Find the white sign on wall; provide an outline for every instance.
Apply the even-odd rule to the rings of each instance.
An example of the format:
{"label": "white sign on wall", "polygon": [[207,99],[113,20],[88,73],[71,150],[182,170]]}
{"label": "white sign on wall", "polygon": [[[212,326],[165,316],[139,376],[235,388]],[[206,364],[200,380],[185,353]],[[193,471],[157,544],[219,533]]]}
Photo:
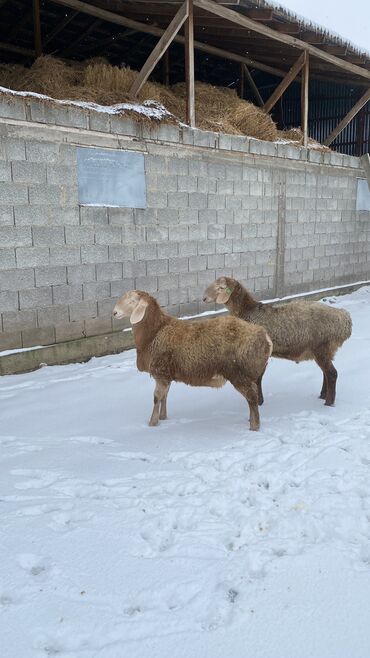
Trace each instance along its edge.
{"label": "white sign on wall", "polygon": [[370,191],[367,179],[358,179],[357,188],[356,210],[359,211],[363,210],[370,211]]}
{"label": "white sign on wall", "polygon": [[80,205],[140,208],[146,208],[146,196],[144,162],[144,155],[138,152],[78,147],[77,152],[77,168],[79,201]]}

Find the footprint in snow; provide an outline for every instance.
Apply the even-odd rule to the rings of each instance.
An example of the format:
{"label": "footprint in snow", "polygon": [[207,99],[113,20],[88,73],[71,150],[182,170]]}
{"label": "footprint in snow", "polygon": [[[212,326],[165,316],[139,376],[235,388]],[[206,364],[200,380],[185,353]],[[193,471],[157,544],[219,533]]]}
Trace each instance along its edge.
{"label": "footprint in snow", "polygon": [[38,556],[31,553],[21,553],[16,556],[16,559],[19,566],[31,576],[37,576],[51,572],[52,568],[52,563],[50,558],[42,556]]}

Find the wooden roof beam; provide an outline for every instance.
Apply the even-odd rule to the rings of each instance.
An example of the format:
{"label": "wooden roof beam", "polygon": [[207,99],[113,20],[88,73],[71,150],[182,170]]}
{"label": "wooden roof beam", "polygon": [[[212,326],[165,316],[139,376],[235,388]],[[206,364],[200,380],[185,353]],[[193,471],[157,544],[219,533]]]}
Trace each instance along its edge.
{"label": "wooden roof beam", "polygon": [[34,45],[36,57],[41,56],[42,52],[41,32],[40,9],[40,0],[33,0],[33,18],[34,40]]}
{"label": "wooden roof beam", "polygon": [[162,35],[160,39],[145,63],[135,80],[129,92],[131,96],[135,97],[139,92],[165,51],[172,42],[178,32],[189,16],[189,5],[187,0],[185,0],[167,28]]}
{"label": "wooden roof beam", "polygon": [[272,39],[301,50],[306,50],[313,56],[329,63],[338,68],[342,69],[370,80],[370,71],[357,66],[319,49],[314,46],[289,35],[280,33],[239,13],[217,4],[212,0],[194,0],[194,5],[227,20],[269,37]]}
{"label": "wooden roof beam", "polygon": [[296,77],[303,67],[305,63],[306,58],[306,54],[302,53],[298,60],[292,67],[288,73],[278,86],[270,97],[264,105],[263,110],[268,113],[274,106],[279,99],[283,94],[287,88]]}
{"label": "wooden roof beam", "polygon": [[44,47],[51,41],[77,16],[79,12],[77,11],[72,11],[71,13],[66,16],[65,17],[49,34],[47,34],[43,42]]}
{"label": "wooden roof beam", "polygon": [[344,129],[370,99],[370,87],[357,102],[353,107],[345,116],[334,130],[330,134],[324,142],[324,146],[329,146],[335,139]]}
{"label": "wooden roof beam", "polygon": [[3,50],[16,53],[16,54],[20,54],[29,57],[33,57],[35,56],[35,52],[34,50],[21,47],[15,45],[2,42],[0,42],[0,50]]}
{"label": "wooden roof beam", "polygon": [[251,74],[248,67],[244,64],[242,65],[243,67],[244,73],[248,81],[258,105],[261,107],[264,105],[263,100]]}

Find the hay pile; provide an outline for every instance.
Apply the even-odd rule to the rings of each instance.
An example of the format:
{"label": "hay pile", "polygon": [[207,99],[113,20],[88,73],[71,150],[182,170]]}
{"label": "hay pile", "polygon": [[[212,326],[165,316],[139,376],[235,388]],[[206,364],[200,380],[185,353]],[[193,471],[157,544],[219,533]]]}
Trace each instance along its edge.
{"label": "hay pile", "polygon": [[[291,142],[294,146],[303,146],[303,138],[304,138],[302,130],[299,128],[292,128],[281,131],[278,131],[278,139],[283,141],[287,141]],[[311,138],[308,138],[308,146],[317,150],[330,151],[330,148],[322,144]]]}
{"label": "hay pile", "polygon": [[[38,58],[29,69],[19,65],[0,65],[0,85],[18,91],[30,91],[46,95],[56,99],[93,102],[105,105],[130,102],[129,91],[137,75],[137,71],[110,65],[103,57],[81,62],[66,61],[46,55]],[[278,139],[278,131],[270,116],[254,105],[239,98],[235,90],[197,82],[195,86],[197,127],[210,130],[232,134],[241,134],[270,141]],[[138,96],[138,102],[153,100],[163,104],[166,109],[181,121],[185,121],[186,103],[186,92],[184,82],[170,87],[153,82],[146,82]]]}

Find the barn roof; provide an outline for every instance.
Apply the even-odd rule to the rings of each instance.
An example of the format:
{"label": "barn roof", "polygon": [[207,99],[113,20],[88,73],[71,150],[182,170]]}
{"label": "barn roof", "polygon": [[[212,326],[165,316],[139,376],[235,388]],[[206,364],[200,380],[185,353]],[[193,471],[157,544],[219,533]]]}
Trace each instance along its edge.
{"label": "barn roof", "polygon": [[[370,54],[328,30],[299,17],[272,1],[260,0],[194,0],[194,34],[196,50],[235,61],[242,61],[254,68],[283,77],[293,65],[304,48],[310,55],[310,76],[355,85],[370,85]],[[182,4],[182,0],[38,0],[33,4],[40,5],[42,52],[64,57],[82,59],[98,55],[105,55],[112,61],[124,61],[135,68],[139,68]],[[0,0],[0,51],[4,58],[22,62],[35,56],[32,2],[28,0]],[[183,44],[184,39],[180,32],[174,40]],[[135,58],[139,64],[135,67]]]}

